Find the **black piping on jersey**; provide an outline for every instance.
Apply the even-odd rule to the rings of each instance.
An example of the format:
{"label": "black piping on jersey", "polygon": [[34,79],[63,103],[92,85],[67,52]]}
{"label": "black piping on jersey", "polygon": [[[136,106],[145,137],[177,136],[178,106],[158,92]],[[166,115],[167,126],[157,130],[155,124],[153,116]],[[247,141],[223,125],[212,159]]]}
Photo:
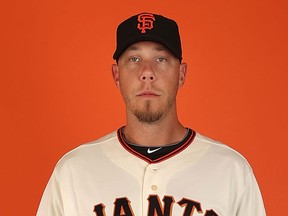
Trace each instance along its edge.
{"label": "black piping on jersey", "polygon": [[133,149],[125,140],[122,133],[124,126],[120,128],[119,128],[117,132],[119,142],[127,151],[139,158],[149,163],[156,163],[161,162],[168,159],[181,152],[189,146],[195,138],[196,132],[191,129],[188,128],[188,135],[181,141],[181,145],[179,147],[167,154],[154,160],[153,160],[146,156]]}

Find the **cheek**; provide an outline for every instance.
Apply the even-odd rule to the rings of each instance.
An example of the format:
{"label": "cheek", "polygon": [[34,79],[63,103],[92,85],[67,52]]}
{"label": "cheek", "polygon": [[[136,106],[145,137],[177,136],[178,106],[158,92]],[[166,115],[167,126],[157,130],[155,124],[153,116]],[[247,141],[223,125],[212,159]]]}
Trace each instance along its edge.
{"label": "cheek", "polygon": [[139,63],[135,63],[127,62],[127,63],[120,66],[120,70],[124,73],[128,73],[128,74],[137,72],[137,71],[141,70],[141,64]]}
{"label": "cheek", "polygon": [[131,78],[131,76],[127,77],[124,77],[120,78],[119,83],[119,88],[121,93],[123,97],[129,97],[129,95],[133,93],[134,86],[132,85],[135,83]]}
{"label": "cheek", "polygon": [[167,82],[167,89],[169,90],[166,90],[170,92],[168,93],[173,97],[175,97],[176,96],[179,89],[180,88],[178,79],[179,78],[175,77],[174,78],[169,81],[171,82]]}
{"label": "cheek", "polygon": [[161,77],[158,77],[163,81],[165,85],[171,86],[171,88],[174,88],[176,85],[178,89],[179,83],[179,73],[176,71],[169,70],[171,71],[169,71],[163,71],[165,72],[161,73]]}
{"label": "cheek", "polygon": [[130,64],[127,65],[121,68],[121,70],[119,72],[119,78],[121,82],[122,80],[122,83],[127,82],[129,83],[130,82],[136,78],[137,78],[138,75],[137,75],[140,69],[140,67],[136,65]]}

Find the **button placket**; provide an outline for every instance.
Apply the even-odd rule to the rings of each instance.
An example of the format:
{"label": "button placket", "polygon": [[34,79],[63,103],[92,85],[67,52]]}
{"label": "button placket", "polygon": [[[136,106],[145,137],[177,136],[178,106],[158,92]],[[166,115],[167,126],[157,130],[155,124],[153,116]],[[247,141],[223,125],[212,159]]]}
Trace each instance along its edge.
{"label": "button placket", "polygon": [[159,187],[159,179],[160,181],[159,171],[158,167],[154,164],[151,164],[147,166],[146,171],[144,176],[143,187],[143,196],[146,196],[146,200],[149,195],[150,194],[154,194],[158,192],[160,188]]}
{"label": "button placket", "polygon": [[[158,186],[156,190],[156,187],[155,187],[158,182],[157,179],[157,173],[158,175],[157,169],[153,164],[149,164],[146,168],[143,179],[142,192],[142,201],[143,211],[143,215],[147,214],[148,208],[147,210],[148,206],[147,200],[151,194],[157,194],[157,192]],[[153,185],[154,187],[152,187]],[[154,188],[154,190],[152,189]]]}
{"label": "button placket", "polygon": [[148,206],[148,199],[153,195],[157,195],[162,201],[162,199],[166,193],[167,184],[169,181],[169,173],[165,172],[165,176],[162,169],[166,169],[168,167],[166,167],[160,163],[161,164],[149,164],[146,168],[143,178],[142,198],[143,208],[143,212],[144,216],[146,214],[147,216]]}

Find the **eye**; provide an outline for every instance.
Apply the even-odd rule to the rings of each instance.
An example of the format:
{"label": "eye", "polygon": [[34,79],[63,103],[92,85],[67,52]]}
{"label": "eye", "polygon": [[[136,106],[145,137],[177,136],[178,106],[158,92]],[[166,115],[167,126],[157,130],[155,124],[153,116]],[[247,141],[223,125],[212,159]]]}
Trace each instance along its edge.
{"label": "eye", "polygon": [[168,60],[164,57],[159,57],[155,60],[159,62],[164,62]]}
{"label": "eye", "polygon": [[140,58],[136,57],[133,57],[129,58],[129,61],[135,62],[139,62],[140,60]]}

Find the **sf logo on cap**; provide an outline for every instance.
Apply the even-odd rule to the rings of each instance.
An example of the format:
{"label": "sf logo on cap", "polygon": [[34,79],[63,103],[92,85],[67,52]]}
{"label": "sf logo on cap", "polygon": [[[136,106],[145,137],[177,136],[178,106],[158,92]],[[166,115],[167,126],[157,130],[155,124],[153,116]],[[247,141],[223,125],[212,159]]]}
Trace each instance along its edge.
{"label": "sf logo on cap", "polygon": [[146,31],[146,29],[152,29],[153,27],[153,23],[155,20],[155,18],[153,14],[147,13],[143,13],[139,15],[138,16],[138,22],[139,22],[137,26],[137,28],[141,30],[141,33],[145,33]]}

